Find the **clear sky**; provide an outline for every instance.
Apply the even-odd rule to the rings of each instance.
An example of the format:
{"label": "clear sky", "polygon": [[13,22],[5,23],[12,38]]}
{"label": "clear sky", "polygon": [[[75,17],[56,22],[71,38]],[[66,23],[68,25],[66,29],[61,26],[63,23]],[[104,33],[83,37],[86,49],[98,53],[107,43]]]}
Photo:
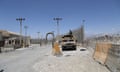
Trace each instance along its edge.
{"label": "clear sky", "polygon": [[[26,19],[27,20],[23,21],[23,26],[27,25],[28,27],[28,34],[32,36],[33,37],[37,37],[37,33],[39,30],[42,36],[46,35],[44,34],[51,31],[55,31],[56,33],[56,22],[52,19],[55,17],[59,17],[63,19],[60,22],[60,32],[61,34],[65,33],[69,31],[69,29],[75,29],[80,27],[84,18],[85,22],[85,33],[88,34],[108,33],[113,32],[120,31],[120,0],[0,0],[0,29],[7,30],[15,32],[19,32],[20,30],[20,26],[18,21],[16,21],[16,18],[22,17]],[[23,35],[24,33],[24,27],[23,29]]]}

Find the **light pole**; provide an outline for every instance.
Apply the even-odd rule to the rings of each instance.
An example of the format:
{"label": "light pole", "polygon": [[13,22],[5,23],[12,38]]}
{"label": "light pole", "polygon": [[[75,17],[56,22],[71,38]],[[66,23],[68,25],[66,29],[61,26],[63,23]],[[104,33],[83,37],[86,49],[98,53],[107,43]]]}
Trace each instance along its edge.
{"label": "light pole", "polygon": [[24,19],[26,18],[16,18],[16,20],[20,22],[20,45],[21,43],[22,38],[21,40],[22,37],[22,21],[26,20]]}
{"label": "light pole", "polygon": [[63,19],[61,18],[53,18],[53,20],[57,21],[57,34],[59,40],[60,31],[59,30],[59,21]]}
{"label": "light pole", "polygon": [[24,26],[25,30],[25,47],[27,43],[27,30],[28,26]]}
{"label": "light pole", "polygon": [[38,38],[39,40],[40,32],[37,32],[38,34]]}
{"label": "light pole", "polygon": [[28,26],[24,26],[25,30],[25,36],[27,36],[27,32]]}
{"label": "light pole", "polygon": [[41,47],[40,36],[40,32],[36,32],[38,33],[38,44],[39,42]]}
{"label": "light pole", "polygon": [[86,20],[82,20],[83,26],[85,22],[85,21]]}
{"label": "light pole", "polygon": [[84,31],[84,26],[85,20],[82,20],[82,24],[81,31],[81,36],[82,44],[84,44],[84,36],[85,38]]}

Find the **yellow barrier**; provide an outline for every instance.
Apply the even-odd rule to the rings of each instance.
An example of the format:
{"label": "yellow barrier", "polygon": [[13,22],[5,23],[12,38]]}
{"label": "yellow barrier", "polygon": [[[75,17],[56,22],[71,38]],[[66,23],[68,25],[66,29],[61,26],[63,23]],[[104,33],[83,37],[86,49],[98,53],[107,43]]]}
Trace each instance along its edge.
{"label": "yellow barrier", "polygon": [[102,64],[105,64],[108,54],[108,51],[110,47],[111,49],[111,44],[109,43],[96,43],[96,46],[93,56],[94,59]]}
{"label": "yellow barrier", "polygon": [[56,43],[54,43],[52,54],[53,52],[53,55],[59,56],[57,55],[62,55],[62,53],[60,49],[59,45],[56,41]]}

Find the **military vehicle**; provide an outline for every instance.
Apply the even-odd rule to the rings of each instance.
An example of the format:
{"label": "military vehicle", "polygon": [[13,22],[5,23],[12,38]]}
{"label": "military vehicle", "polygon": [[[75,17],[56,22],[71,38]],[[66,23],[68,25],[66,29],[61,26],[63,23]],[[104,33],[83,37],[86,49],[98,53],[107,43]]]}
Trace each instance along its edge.
{"label": "military vehicle", "polygon": [[77,41],[73,35],[71,30],[68,35],[64,35],[62,38],[61,45],[63,51],[66,50],[76,50],[77,45]]}

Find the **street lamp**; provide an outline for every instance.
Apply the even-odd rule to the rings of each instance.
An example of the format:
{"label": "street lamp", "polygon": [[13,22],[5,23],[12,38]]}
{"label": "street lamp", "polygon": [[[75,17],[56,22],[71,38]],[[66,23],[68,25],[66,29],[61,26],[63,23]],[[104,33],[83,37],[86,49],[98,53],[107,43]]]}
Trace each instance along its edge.
{"label": "street lamp", "polygon": [[21,40],[22,34],[22,21],[26,20],[24,19],[26,18],[16,18],[16,20],[20,22],[20,45],[21,43],[21,42],[22,38]]}
{"label": "street lamp", "polygon": [[[59,21],[63,19],[61,18],[53,18],[53,20],[57,21],[57,35],[58,37],[60,33],[59,30]],[[58,38],[59,40],[59,37]]]}

